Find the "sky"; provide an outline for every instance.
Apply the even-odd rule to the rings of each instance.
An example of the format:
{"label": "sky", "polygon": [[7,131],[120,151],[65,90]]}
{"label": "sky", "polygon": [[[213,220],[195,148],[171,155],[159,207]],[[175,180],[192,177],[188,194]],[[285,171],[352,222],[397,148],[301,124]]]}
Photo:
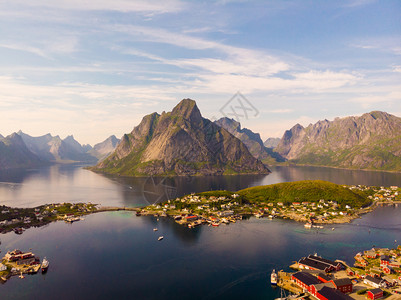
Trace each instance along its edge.
{"label": "sky", "polygon": [[181,99],[190,98],[195,100],[204,117],[215,120],[225,116],[237,119],[243,126],[261,134],[262,139],[281,136],[296,123],[306,126],[319,120],[356,115],[379,109],[401,117],[401,2],[397,0],[263,1],[224,0],[218,1],[191,1],[171,0],[155,1],[133,0],[0,0],[0,134],[7,135],[20,130],[33,136],[39,136],[48,133],[65,137],[72,134],[82,144],[96,144],[113,134],[119,137],[131,131],[145,115],[155,112],[170,111]]}

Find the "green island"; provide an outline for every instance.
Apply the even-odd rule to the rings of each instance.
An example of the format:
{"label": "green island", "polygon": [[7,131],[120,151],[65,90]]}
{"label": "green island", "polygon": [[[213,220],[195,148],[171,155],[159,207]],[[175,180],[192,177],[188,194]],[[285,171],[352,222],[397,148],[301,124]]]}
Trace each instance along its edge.
{"label": "green island", "polygon": [[305,222],[312,227],[316,224],[341,223],[349,222],[363,214],[370,212],[379,205],[398,204],[401,199],[401,189],[395,186],[387,188],[383,187],[355,186],[339,185],[329,182],[318,180],[304,180],[306,181],[290,182],[248,188],[236,192],[226,191],[211,191],[193,194],[145,207],[138,212],[139,215],[172,216],[178,223],[191,227],[208,223],[214,226],[224,223],[234,222],[244,216],[249,216],[290,219],[301,222]]}

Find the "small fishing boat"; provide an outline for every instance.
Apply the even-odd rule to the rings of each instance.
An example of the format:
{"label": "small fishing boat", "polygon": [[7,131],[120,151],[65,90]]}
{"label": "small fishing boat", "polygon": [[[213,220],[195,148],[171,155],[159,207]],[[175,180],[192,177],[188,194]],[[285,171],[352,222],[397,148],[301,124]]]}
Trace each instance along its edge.
{"label": "small fishing boat", "polygon": [[153,231],[158,231],[158,229],[156,228],[154,228]]}
{"label": "small fishing boat", "polygon": [[164,239],[164,236],[160,236],[158,239],[158,241],[160,241]]}
{"label": "small fishing boat", "polygon": [[271,277],[271,285],[275,285],[273,286],[277,285],[277,272],[276,274],[275,269],[273,269],[273,270],[270,277]]}
{"label": "small fishing boat", "polygon": [[49,265],[49,261],[45,258],[47,257],[45,257],[42,262],[41,267],[42,273],[45,273],[48,269]]}

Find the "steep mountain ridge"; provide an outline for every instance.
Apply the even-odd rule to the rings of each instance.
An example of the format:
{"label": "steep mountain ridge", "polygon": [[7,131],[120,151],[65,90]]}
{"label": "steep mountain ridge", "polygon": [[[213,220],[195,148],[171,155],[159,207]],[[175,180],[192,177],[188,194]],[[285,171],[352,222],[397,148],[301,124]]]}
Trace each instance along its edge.
{"label": "steep mountain ridge", "polygon": [[160,115],[156,112],[144,117],[138,126],[133,129],[131,133],[125,134],[114,152],[92,169],[103,172],[134,176],[149,175],[199,175],[246,173],[268,173],[269,171],[261,162],[253,157],[243,143],[228,132],[207,119],[203,118],[195,102],[190,99],[184,99],[170,112],[164,112]]}
{"label": "steep mountain ridge", "polygon": [[342,118],[337,118],[332,121],[324,120],[311,124],[305,128],[298,124],[285,132],[279,144],[275,150],[284,157],[295,163],[304,164],[352,168],[386,170],[392,170],[401,171],[401,118],[392,115],[384,112],[374,111],[360,116],[354,116]]}
{"label": "steep mountain ridge", "polygon": [[278,161],[285,161],[281,156],[269,149],[265,147],[259,133],[255,133],[247,128],[241,128],[241,124],[233,119],[223,117],[213,123],[225,129],[230,133],[239,139],[245,144],[252,155],[256,158],[267,164],[272,164]]}

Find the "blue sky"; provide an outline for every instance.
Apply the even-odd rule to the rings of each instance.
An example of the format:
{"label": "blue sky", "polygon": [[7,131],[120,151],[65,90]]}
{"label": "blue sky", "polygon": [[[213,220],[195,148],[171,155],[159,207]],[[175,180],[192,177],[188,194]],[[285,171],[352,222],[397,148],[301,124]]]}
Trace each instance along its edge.
{"label": "blue sky", "polygon": [[281,137],[284,131],[299,123],[305,126],[318,120],[360,114],[374,110],[381,110],[401,116],[401,1],[350,0],[346,1],[243,1],[239,0],[205,1],[166,0],[162,1],[98,0],[0,0],[0,134],[7,135],[20,129],[34,136],[50,133],[64,137],[72,133],[79,142],[94,144],[113,134],[119,137],[133,129],[146,114],[171,110],[183,97],[196,100],[204,117],[216,120],[225,114],[223,108],[238,91],[252,104],[256,112],[240,118],[242,125],[260,133],[263,139],[270,137]]}

